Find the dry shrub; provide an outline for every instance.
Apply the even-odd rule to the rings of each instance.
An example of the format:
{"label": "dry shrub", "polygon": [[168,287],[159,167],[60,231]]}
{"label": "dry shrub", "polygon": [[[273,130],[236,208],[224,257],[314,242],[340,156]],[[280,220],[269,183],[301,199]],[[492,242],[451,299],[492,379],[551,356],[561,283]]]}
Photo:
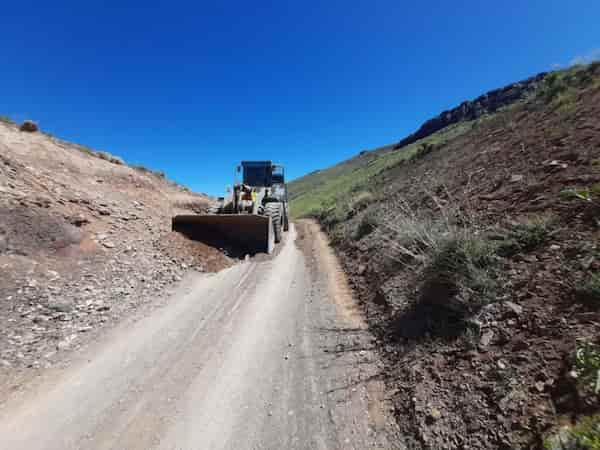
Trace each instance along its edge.
{"label": "dry shrub", "polygon": [[370,205],[371,203],[375,201],[375,196],[371,192],[365,191],[361,191],[356,194],[353,198],[351,202],[350,209],[356,212],[360,212]]}
{"label": "dry shrub", "polygon": [[108,161],[114,164],[120,165],[124,165],[124,160],[121,158],[104,151],[98,151],[100,152],[96,152],[96,156],[101,159]]}
{"label": "dry shrub", "polygon": [[496,246],[465,212],[458,210],[451,202],[443,203],[433,195],[429,194],[437,207],[434,213],[421,214],[412,209],[406,201],[400,201],[401,213],[393,220],[388,220],[380,226],[387,229],[386,247],[388,256],[406,268],[417,269],[419,283],[417,297],[418,301],[464,316],[472,313],[488,302],[495,300],[498,284],[498,268],[500,259],[496,254]]}

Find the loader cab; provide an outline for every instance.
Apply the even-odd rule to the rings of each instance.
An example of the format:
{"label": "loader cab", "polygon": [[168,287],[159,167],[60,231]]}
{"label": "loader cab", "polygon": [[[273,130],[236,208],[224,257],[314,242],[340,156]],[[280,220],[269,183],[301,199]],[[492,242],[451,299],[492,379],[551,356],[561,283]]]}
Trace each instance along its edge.
{"label": "loader cab", "polygon": [[241,165],[237,168],[237,172],[243,172],[243,184],[254,187],[271,187],[275,184],[284,184],[284,170],[283,166],[273,164],[272,161],[242,161]]}

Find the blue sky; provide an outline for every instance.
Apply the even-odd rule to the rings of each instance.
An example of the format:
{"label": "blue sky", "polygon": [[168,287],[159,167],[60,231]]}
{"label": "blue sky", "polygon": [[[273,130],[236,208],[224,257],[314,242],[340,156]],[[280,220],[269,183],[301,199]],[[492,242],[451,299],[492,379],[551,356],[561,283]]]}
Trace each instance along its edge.
{"label": "blue sky", "polygon": [[489,90],[596,52],[600,45],[600,2],[590,0],[466,1],[257,1],[171,2],[6,2],[2,6],[0,49],[3,61],[0,77],[1,113],[19,120],[31,117],[45,130],[63,138],[122,156],[128,161],[167,171],[168,176],[199,191],[218,195],[233,179],[233,168],[240,159],[274,159],[287,165],[289,179],[335,163],[365,149],[396,141],[439,112]]}

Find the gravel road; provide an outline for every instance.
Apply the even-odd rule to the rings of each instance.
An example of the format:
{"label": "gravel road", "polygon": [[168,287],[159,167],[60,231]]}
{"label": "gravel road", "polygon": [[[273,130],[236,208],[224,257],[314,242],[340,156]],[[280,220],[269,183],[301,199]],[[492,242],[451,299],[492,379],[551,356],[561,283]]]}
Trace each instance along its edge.
{"label": "gravel road", "polygon": [[0,409],[0,449],[337,449],[392,448],[393,421],[388,417],[389,406],[382,397],[383,387],[377,376],[380,366],[371,348],[373,343],[351,301],[335,261],[314,224],[302,223],[292,229],[275,257],[246,261],[212,275],[196,274],[184,280],[170,301],[135,321],[115,329],[77,356],[69,367],[47,377],[17,397],[7,400]]}

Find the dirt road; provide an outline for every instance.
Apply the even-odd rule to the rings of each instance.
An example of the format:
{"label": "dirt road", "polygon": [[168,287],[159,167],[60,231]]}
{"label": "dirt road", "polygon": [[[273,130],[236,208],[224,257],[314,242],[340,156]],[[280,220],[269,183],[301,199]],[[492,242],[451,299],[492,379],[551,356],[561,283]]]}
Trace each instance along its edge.
{"label": "dirt road", "polygon": [[84,349],[71,366],[31,387],[25,394],[5,402],[0,409],[0,448],[23,449],[337,449],[391,448],[392,425],[385,412],[390,408],[382,399],[382,382],[377,380],[378,364],[371,351],[372,341],[355,310],[336,263],[318,230],[310,223],[300,223],[298,231],[292,228],[278,255],[265,261],[250,260],[213,275],[194,275],[184,281],[172,300],[135,322],[114,330],[93,348]]}

